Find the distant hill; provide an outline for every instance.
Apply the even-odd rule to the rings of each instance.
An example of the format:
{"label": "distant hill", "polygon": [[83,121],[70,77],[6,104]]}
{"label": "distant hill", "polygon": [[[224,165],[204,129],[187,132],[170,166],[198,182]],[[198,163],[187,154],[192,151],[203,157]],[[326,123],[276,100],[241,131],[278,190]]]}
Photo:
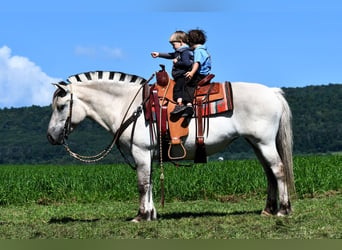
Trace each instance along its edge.
{"label": "distant hill", "polygon": [[[294,151],[295,154],[308,154],[338,152],[342,152],[342,84],[331,84],[319,86],[311,86],[299,88],[283,88],[292,111],[293,115]],[[0,164],[36,164],[40,163],[63,164],[78,163],[69,156],[62,146],[53,146],[49,144],[46,138],[46,132],[51,114],[51,107],[43,107],[34,106],[20,108],[0,109]],[[81,124],[78,128],[70,137],[70,147],[77,152],[84,154],[93,154],[105,148],[112,141],[112,136],[101,128],[94,122],[88,120]],[[252,156],[253,152],[247,143],[239,139],[222,152],[218,154],[226,159],[243,158],[248,158]],[[111,163],[124,162],[116,149],[102,163]],[[215,159],[217,155],[211,158]]]}

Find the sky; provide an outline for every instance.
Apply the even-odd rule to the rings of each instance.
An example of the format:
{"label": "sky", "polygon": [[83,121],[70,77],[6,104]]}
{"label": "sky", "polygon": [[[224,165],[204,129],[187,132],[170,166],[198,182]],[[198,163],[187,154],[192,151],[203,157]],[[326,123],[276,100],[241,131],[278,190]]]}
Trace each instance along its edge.
{"label": "sky", "polygon": [[288,0],[284,1],[266,0],[176,0],[170,1],[144,0],[134,0],[116,1],[111,0],[83,1],[60,0],[56,1],[36,0],[25,1],[13,0],[3,0],[0,9],[0,108],[23,107],[35,105],[46,106],[50,104],[55,87],[51,83],[57,82],[77,73],[100,70],[118,71],[138,75],[147,79],[159,68],[159,64],[165,64],[168,72],[171,72],[172,61],[160,58],[153,59],[150,55],[152,51],[173,52],[168,40],[171,34],[177,30],[203,29],[207,36],[207,47],[212,59],[212,72],[215,76],[214,81],[234,81],[257,82],[272,87],[302,87],[312,85],[324,85],[332,83],[342,83],[342,0]]}

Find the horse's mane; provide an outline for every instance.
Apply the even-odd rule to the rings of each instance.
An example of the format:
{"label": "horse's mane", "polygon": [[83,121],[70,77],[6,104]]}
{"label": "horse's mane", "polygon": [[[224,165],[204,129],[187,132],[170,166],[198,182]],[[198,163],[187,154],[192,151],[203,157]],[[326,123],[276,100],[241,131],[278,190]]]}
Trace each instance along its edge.
{"label": "horse's mane", "polygon": [[111,82],[119,84],[141,84],[147,81],[145,79],[141,77],[136,75],[128,74],[122,72],[110,71],[90,71],[92,72],[87,72],[81,73],[74,75],[68,77],[67,81],[70,83],[89,83],[98,81],[102,81]]}
{"label": "horse's mane", "polygon": [[[108,71],[93,71],[89,72],[85,72],[74,75],[68,77],[66,82],[61,80],[58,84],[62,85],[66,85],[74,83],[88,83],[107,82],[115,84],[125,85],[129,84],[136,85],[140,85],[146,82],[146,79],[136,75],[123,73],[124,72]],[[57,88],[53,96],[52,100],[52,104],[54,105],[54,101],[57,96],[63,97],[67,93],[63,89]]]}

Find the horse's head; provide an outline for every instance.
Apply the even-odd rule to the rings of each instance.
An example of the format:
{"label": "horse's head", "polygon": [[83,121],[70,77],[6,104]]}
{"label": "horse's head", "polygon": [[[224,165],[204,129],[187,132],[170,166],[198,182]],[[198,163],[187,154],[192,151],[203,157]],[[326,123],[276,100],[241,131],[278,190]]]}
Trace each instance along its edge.
{"label": "horse's head", "polygon": [[[50,143],[54,145],[59,144],[63,144],[69,133],[73,131],[77,125],[87,117],[93,120],[109,131],[115,133],[116,129],[120,126],[119,122],[123,119],[121,115],[122,110],[129,106],[129,102],[135,99],[134,95],[139,92],[143,83],[146,84],[146,80],[141,77],[120,72],[108,71],[95,71],[82,73],[71,76],[67,79],[68,83],[62,82],[54,84],[57,88],[53,96],[52,105],[53,113],[49,125],[47,133],[47,137]],[[118,112],[113,112],[113,110],[118,110]]]}
{"label": "horse's head", "polygon": [[79,107],[80,105],[72,90],[71,84],[66,84],[65,82],[61,82],[57,84],[54,84],[57,88],[53,96],[52,104],[52,108],[53,112],[49,124],[47,134],[47,138],[50,143],[54,145],[60,145],[64,143],[64,139],[68,137],[69,133],[71,133],[77,125],[79,123],[85,118],[85,115]]}

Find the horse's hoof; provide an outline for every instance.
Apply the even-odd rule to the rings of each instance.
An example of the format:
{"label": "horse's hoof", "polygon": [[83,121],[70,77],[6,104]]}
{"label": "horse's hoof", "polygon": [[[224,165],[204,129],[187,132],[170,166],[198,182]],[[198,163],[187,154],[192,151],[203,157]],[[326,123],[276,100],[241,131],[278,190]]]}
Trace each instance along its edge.
{"label": "horse's hoof", "polygon": [[132,219],[131,222],[134,223],[140,223],[140,221],[135,219]]}
{"label": "horse's hoof", "polygon": [[284,217],[288,214],[284,214],[280,212],[278,212],[277,215],[279,217]]}
{"label": "horse's hoof", "polygon": [[290,203],[287,205],[280,205],[280,208],[277,214],[278,217],[283,217],[289,215],[290,215],[291,211],[292,213],[292,208],[290,204]]}
{"label": "horse's hoof", "polygon": [[131,222],[136,223],[138,223],[142,221],[142,220],[147,221],[156,220],[157,218],[157,214],[155,209],[154,209],[151,211],[146,212],[144,213],[140,212],[139,211],[137,216],[131,220]]}
{"label": "horse's hoof", "polygon": [[262,210],[261,215],[262,216],[266,217],[273,216],[273,214],[265,210]]}
{"label": "horse's hoof", "polygon": [[280,210],[277,214],[278,217],[284,217],[290,215],[291,211],[292,210]]}
{"label": "horse's hoof", "polygon": [[137,216],[130,221],[133,223],[140,223],[141,219],[142,219],[140,215]]}

